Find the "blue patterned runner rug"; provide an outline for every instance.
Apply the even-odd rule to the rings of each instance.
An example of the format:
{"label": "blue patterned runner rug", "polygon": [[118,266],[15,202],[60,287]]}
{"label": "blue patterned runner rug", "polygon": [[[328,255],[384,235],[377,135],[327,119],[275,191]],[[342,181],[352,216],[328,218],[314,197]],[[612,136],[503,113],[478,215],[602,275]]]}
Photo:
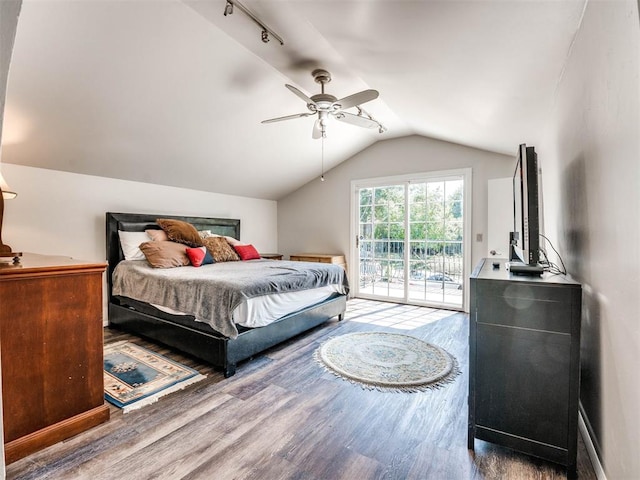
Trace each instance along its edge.
{"label": "blue patterned runner rug", "polygon": [[197,371],[149,350],[127,341],[106,345],[104,349],[104,380],[105,400],[123,409],[123,413],[154,403],[161,397],[206,378]]}

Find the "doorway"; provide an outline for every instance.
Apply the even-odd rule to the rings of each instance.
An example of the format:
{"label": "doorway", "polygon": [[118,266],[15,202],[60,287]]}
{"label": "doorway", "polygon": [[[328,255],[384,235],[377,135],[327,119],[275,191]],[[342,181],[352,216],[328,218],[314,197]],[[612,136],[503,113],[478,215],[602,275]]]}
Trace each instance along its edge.
{"label": "doorway", "polygon": [[470,263],[469,234],[470,218],[468,205],[470,196],[471,174],[470,169],[457,171],[439,172],[417,175],[357,181],[352,182],[353,204],[353,258],[357,263],[352,271],[356,277],[351,286],[357,297],[463,310],[466,304],[466,280]]}

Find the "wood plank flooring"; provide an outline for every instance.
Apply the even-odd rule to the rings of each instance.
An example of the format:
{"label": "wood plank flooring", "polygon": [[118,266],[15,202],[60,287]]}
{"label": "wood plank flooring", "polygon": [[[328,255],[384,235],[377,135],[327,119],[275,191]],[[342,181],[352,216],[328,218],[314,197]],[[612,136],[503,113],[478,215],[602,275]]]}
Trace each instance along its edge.
{"label": "wood plank flooring", "polygon": [[[193,367],[207,375],[207,379],[161,399],[156,403],[125,415],[112,406],[111,421],[7,466],[8,479],[261,479],[333,480],[402,479],[566,479],[561,467],[476,440],[476,453],[466,449],[468,346],[468,317],[462,313],[355,299],[349,302],[345,321],[334,320],[239,365],[236,375],[228,379],[205,364],[116,330],[105,329],[105,343],[128,339]],[[324,371],[312,358],[316,348],[328,338],[345,333],[376,330],[410,334],[445,348],[457,358],[463,374],[443,388],[419,393],[392,393],[365,390]],[[584,446],[580,441],[578,457],[578,476],[582,479],[596,479]]]}

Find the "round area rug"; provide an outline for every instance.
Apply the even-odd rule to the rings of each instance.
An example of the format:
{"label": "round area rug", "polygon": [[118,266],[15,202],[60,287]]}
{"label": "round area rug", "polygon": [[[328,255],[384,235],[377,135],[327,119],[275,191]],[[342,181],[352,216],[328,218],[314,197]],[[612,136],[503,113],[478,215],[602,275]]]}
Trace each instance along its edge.
{"label": "round area rug", "polygon": [[347,334],[328,340],[316,350],[314,357],[325,369],[342,378],[370,389],[411,392],[440,387],[452,381],[460,373],[456,359],[443,349],[414,337],[406,335],[382,332],[364,332]]}

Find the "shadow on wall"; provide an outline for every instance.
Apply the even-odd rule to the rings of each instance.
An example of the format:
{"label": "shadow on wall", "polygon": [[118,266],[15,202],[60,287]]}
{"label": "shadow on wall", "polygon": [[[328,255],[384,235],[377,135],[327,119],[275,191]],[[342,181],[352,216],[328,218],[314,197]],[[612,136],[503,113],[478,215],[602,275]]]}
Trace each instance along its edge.
{"label": "shadow on wall", "polygon": [[591,286],[589,227],[589,199],[587,194],[586,163],[584,156],[580,155],[569,163],[562,176],[562,210],[559,219],[561,223],[558,230],[562,234],[563,251],[568,272],[583,284],[582,295],[581,362],[581,380],[580,401],[582,414],[599,457],[603,459],[599,441],[602,437],[602,357],[601,346],[602,332],[601,317],[602,307],[598,292],[593,290]]}
{"label": "shadow on wall", "polygon": [[563,236],[565,263],[568,271],[579,281],[584,282],[590,279],[589,263],[590,255],[590,248],[588,234],[588,216],[589,208],[586,181],[586,161],[581,154],[571,162],[564,171],[562,177],[561,200],[562,212],[559,218],[560,224],[558,230]]}

